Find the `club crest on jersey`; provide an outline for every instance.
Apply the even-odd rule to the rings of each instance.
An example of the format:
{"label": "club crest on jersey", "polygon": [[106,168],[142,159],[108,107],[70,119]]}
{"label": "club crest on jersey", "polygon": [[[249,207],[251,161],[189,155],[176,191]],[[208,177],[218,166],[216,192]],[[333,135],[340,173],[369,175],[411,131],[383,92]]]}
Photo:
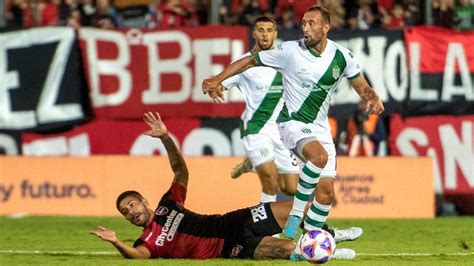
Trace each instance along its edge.
{"label": "club crest on jersey", "polygon": [[237,257],[239,253],[243,250],[243,246],[239,245],[237,245],[233,247],[231,252],[230,257]]}
{"label": "club crest on jersey", "polygon": [[340,67],[338,65],[334,65],[336,66],[333,66],[332,73],[333,78],[336,80],[339,78],[340,74]]}
{"label": "club crest on jersey", "polygon": [[166,215],[169,212],[167,207],[164,206],[160,206],[156,212],[154,213],[158,216]]}

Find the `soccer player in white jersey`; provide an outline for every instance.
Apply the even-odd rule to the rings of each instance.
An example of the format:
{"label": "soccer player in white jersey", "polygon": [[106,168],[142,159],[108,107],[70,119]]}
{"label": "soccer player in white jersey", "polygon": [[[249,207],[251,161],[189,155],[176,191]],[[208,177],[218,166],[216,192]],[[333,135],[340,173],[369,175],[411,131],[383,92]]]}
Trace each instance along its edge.
{"label": "soccer player in white jersey", "polygon": [[[222,84],[227,88],[237,87],[245,98],[246,108],[241,117],[240,130],[244,148],[251,165],[255,168],[262,185],[262,191],[260,199],[261,203],[275,202],[278,189],[288,195],[294,195],[297,186],[299,169],[296,160],[281,141],[276,120],[283,106],[282,75],[273,68],[265,67],[255,67],[223,81]],[[273,43],[277,36],[276,25],[275,21],[265,16],[256,19],[253,26],[252,35],[255,41],[255,45],[253,49],[242,56],[243,57],[265,50],[273,49]],[[250,169],[241,169],[249,164],[247,159],[242,166],[238,166],[238,170],[243,171]]]}
{"label": "soccer player in white jersey", "polygon": [[283,74],[284,94],[285,105],[277,121],[284,144],[304,161],[305,165],[300,172],[300,177],[290,216],[284,230],[284,235],[290,238],[296,236],[296,230],[301,221],[305,204],[316,189],[312,205],[305,218],[304,225],[304,230],[310,230],[321,227],[326,221],[335,197],[334,184],[336,173],[336,160],[335,148],[332,139],[327,114],[331,97],[335,89],[344,76],[348,78],[352,86],[367,105],[367,113],[380,115],[383,111],[384,106],[376,92],[371,88],[360,72],[360,67],[349,50],[328,39],[327,34],[330,28],[330,14],[324,7],[312,6],[305,13],[302,20],[303,39],[284,42],[275,49],[261,52],[243,58],[226,67],[223,72],[212,78],[203,81],[203,93],[212,92],[215,97],[222,97],[222,81],[232,76],[255,66],[268,66],[274,68]]}

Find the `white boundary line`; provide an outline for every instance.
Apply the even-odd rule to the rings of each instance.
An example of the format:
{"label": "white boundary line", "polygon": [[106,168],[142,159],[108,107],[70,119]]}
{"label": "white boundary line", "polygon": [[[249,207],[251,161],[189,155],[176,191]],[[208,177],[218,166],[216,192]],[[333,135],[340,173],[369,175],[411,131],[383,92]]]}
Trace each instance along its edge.
{"label": "white boundary line", "polygon": [[51,255],[117,255],[121,254],[119,252],[103,251],[71,251],[43,250],[14,250],[8,249],[10,250],[0,250],[0,253],[21,254],[30,254]]}
{"label": "white boundary line", "polygon": [[473,256],[474,252],[460,253],[461,252],[457,253],[377,253],[356,253],[356,256],[368,256],[379,257],[390,256],[395,257],[402,256],[407,257],[412,256],[416,257],[429,256]]}
{"label": "white boundary line", "polygon": [[[10,249],[4,250],[0,249],[0,253],[19,254],[29,254],[52,255],[97,255],[101,256],[114,255],[119,255],[119,252],[109,251],[73,251],[43,250],[16,250]],[[439,256],[474,256],[474,252],[470,252],[464,253],[458,252],[460,253],[357,253],[357,256],[383,257],[387,256],[394,257],[416,257]]]}

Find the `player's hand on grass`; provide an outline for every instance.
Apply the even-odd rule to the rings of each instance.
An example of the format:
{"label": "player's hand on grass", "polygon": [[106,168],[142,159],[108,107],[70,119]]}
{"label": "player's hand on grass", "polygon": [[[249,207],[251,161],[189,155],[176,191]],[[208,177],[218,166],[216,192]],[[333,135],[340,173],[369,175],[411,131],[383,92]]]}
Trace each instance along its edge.
{"label": "player's hand on grass", "polygon": [[384,107],[382,102],[379,97],[375,97],[375,98],[368,100],[367,103],[366,113],[371,114],[379,115],[384,111]]}
{"label": "player's hand on grass", "polygon": [[95,235],[101,239],[105,241],[111,242],[113,244],[117,242],[118,240],[114,231],[108,229],[102,226],[98,226],[98,229],[90,232],[91,234]]}
{"label": "player's hand on grass", "polygon": [[168,131],[160,116],[158,112],[152,113],[153,112],[148,112],[144,114],[143,119],[148,125],[149,125],[150,129],[149,131],[144,134],[149,136],[154,137],[160,138],[164,136],[168,135]]}

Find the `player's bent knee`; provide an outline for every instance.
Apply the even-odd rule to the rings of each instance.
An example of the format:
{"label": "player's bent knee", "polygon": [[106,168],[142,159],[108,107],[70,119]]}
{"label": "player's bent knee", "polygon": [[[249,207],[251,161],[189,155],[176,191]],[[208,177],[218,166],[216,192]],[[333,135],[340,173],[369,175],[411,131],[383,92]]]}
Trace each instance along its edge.
{"label": "player's bent knee", "polygon": [[316,199],[318,203],[328,205],[332,204],[335,198],[335,194],[334,190],[330,190],[332,191],[321,191],[316,195]]}
{"label": "player's bent knee", "polygon": [[326,153],[319,153],[317,154],[312,156],[309,160],[310,161],[315,165],[321,168],[325,168],[323,167],[327,164],[328,158],[328,154]]}

